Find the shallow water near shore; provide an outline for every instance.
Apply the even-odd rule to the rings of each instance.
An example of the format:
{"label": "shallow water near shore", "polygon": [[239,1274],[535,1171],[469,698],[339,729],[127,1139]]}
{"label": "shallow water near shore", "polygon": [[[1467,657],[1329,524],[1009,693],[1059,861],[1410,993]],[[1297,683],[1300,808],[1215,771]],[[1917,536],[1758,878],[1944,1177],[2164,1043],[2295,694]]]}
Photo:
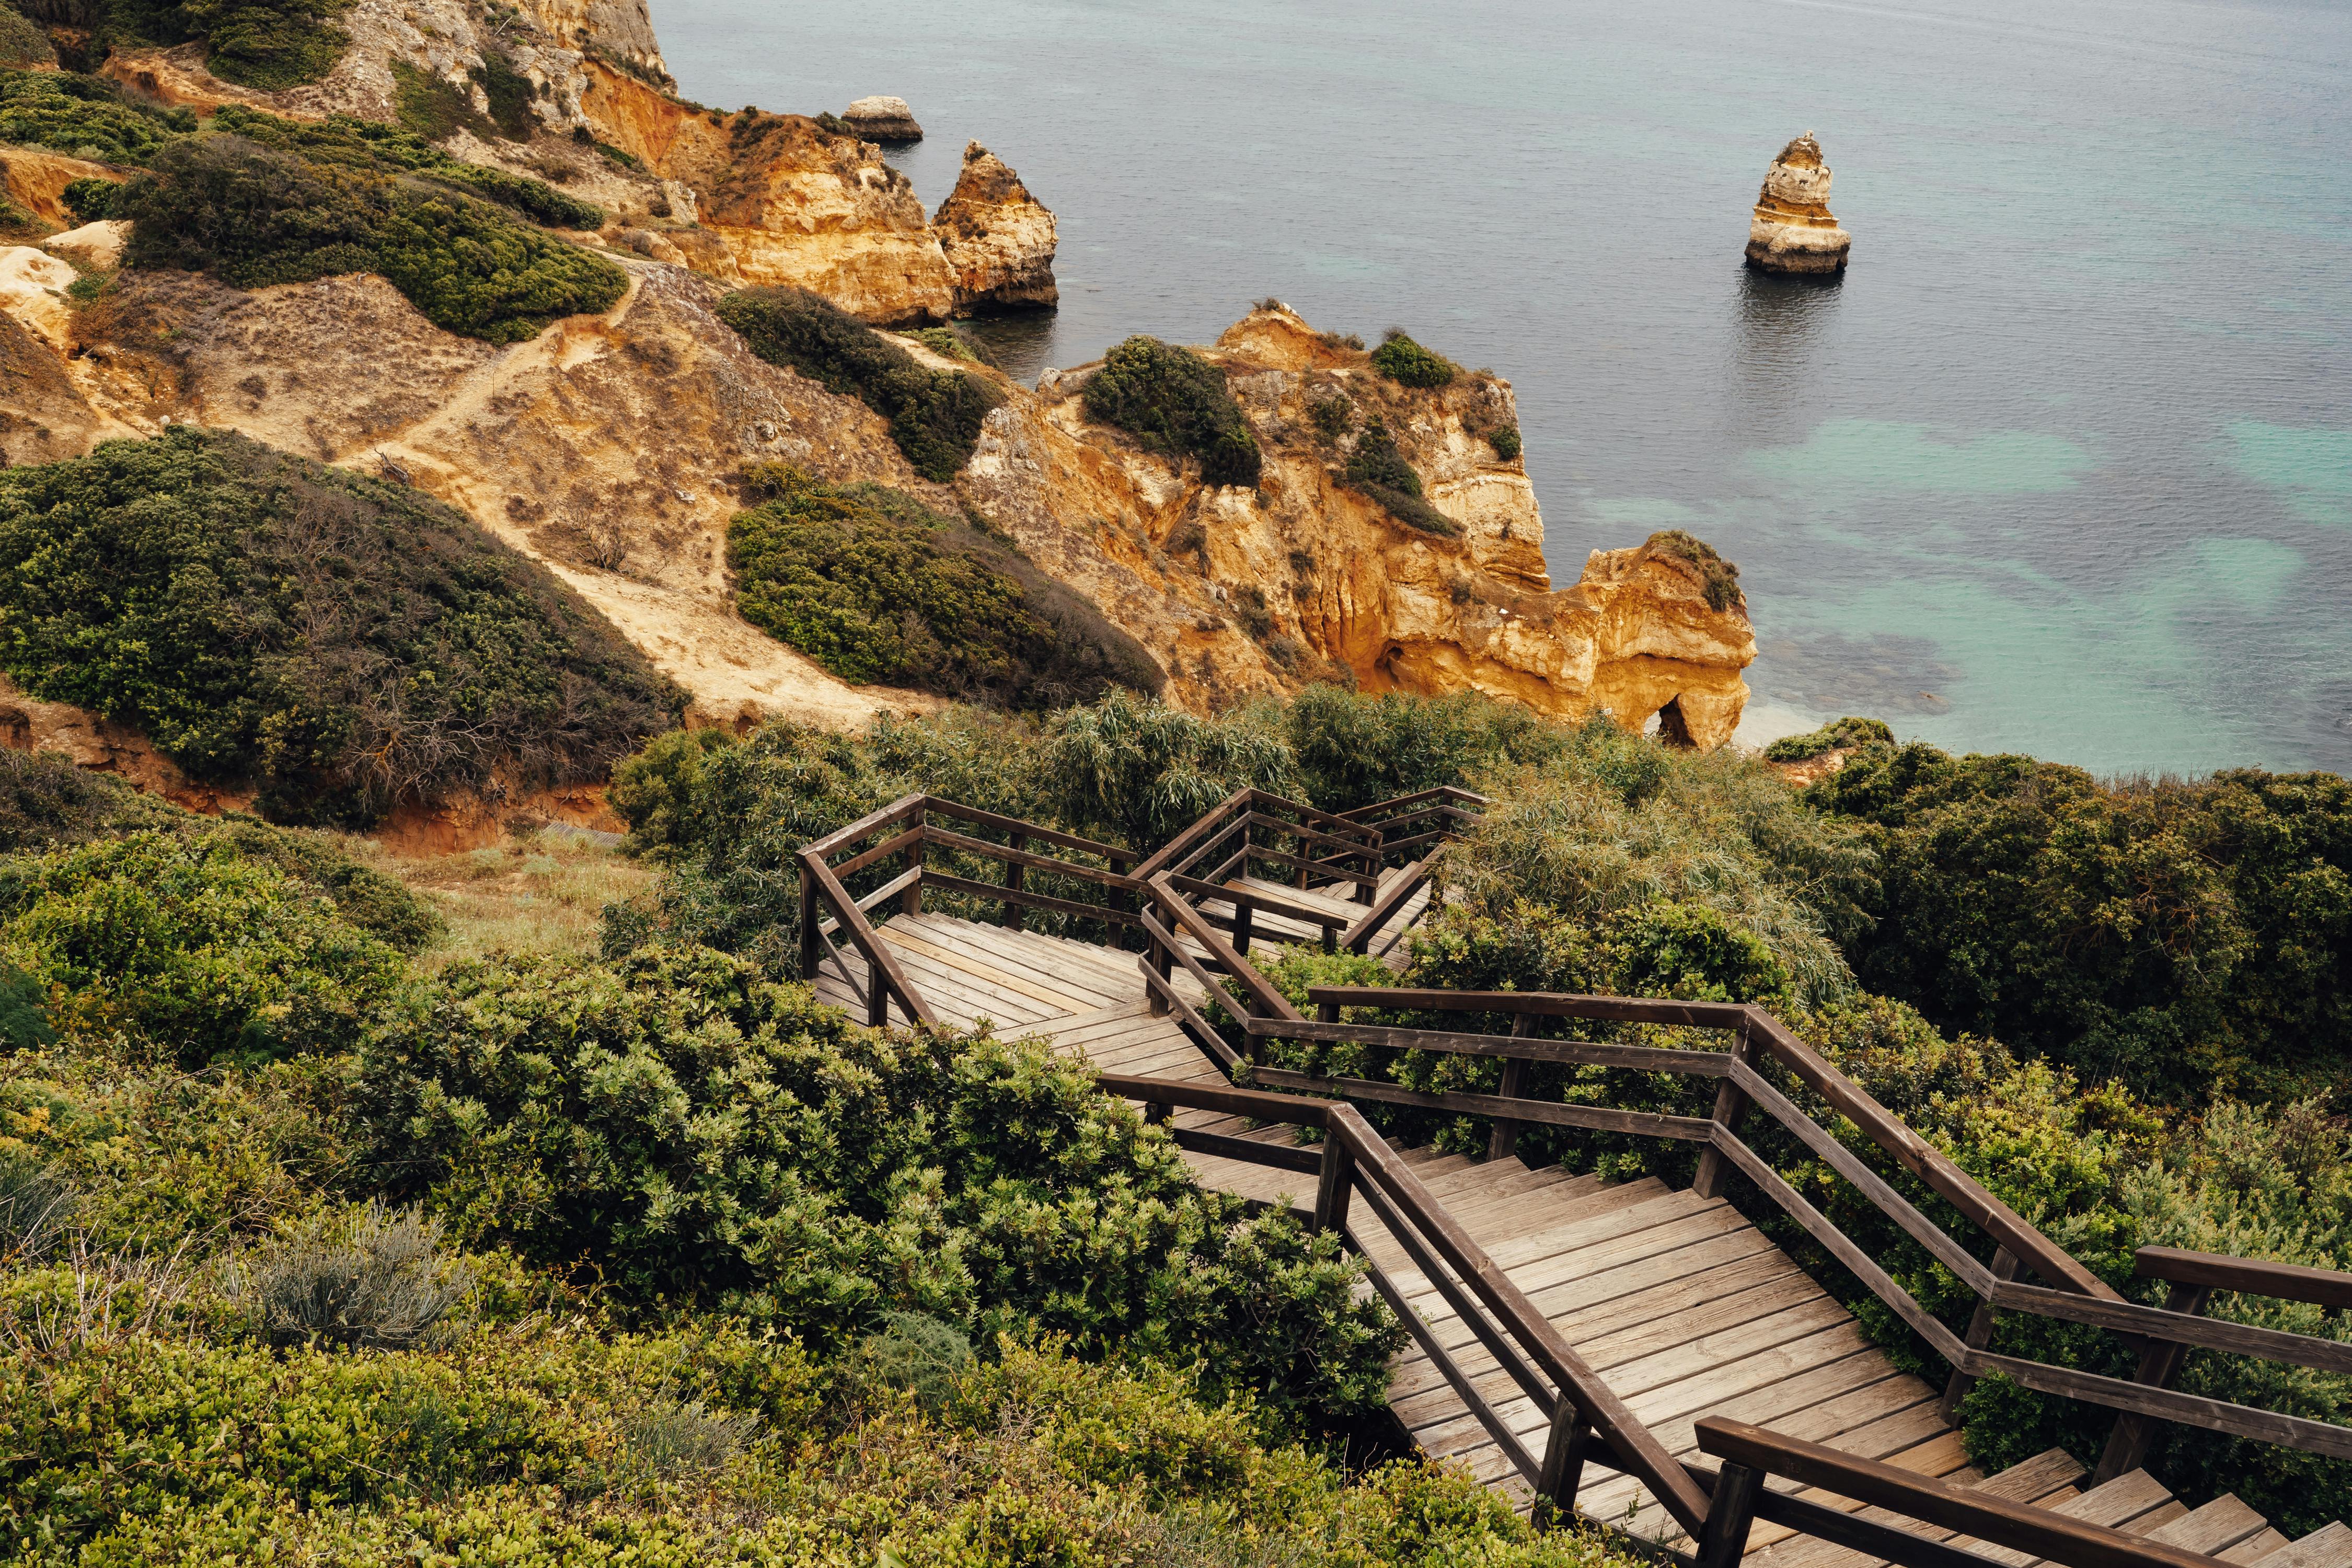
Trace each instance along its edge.
{"label": "shallow water near shore", "polygon": [[[2021,750],[2110,773],[2352,766],[2352,7],[2217,0],[1702,0],[1633,8],[1580,0],[1244,5],[1227,0],[999,0],[992,5],[652,0],[665,54],[689,99],[814,113],[874,92],[908,98],[929,140],[892,154],[932,206],[951,189],[966,139],[984,141],[1058,214],[1062,310],[985,328],[1018,374],[1086,361],[1132,331],[1206,342],[1262,295],[1279,295],[1320,327],[1374,334],[1391,324],[1514,382],[1556,581],[1573,582],[1588,552],[1685,526],[1740,562],[1759,634],[1749,739],[1858,711],[1954,750]],[[1740,267],[1749,205],[1774,152],[1808,129],[1822,139],[1854,261],[1839,283],[1761,279]]]}

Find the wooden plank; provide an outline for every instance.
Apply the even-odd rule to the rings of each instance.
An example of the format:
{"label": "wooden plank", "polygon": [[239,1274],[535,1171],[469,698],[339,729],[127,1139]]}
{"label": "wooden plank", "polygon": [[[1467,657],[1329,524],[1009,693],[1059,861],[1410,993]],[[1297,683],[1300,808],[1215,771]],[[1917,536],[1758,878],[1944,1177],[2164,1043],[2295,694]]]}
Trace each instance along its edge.
{"label": "wooden plank", "polygon": [[2255,1438],[2340,1458],[2352,1458],[2352,1429],[2324,1423],[2007,1356],[1969,1351],[1967,1369],[1973,1373],[2000,1373],[2035,1391],[2065,1395],[2106,1406],[2155,1415],[2168,1421]]}
{"label": "wooden plank", "polygon": [[1699,1425],[1702,1449],[1725,1461],[1746,1464],[1899,1512],[1909,1518],[1965,1531],[1987,1542],[2057,1557],[2079,1568],[2210,1568],[2210,1559],[2039,1509],[1910,1474],[1893,1466],[1853,1458],[1825,1447],[1783,1438],[1745,1423],[1710,1419]]}
{"label": "wooden plank", "polygon": [[2330,1523],[2258,1561],[2262,1568],[2352,1568],[2352,1527],[2339,1521]]}
{"label": "wooden plank", "polygon": [[942,960],[930,946],[909,937],[892,942],[886,934],[883,940],[889,945],[904,973],[912,977],[919,976],[927,999],[934,990],[971,1012],[982,1012],[1000,1025],[1024,1026],[1045,1020],[1065,1010],[1031,997],[1021,991],[995,981],[984,970],[970,962]]}
{"label": "wooden plank", "polygon": [[2226,1493],[2152,1532],[2150,1538],[2210,1556],[2258,1534],[2268,1523],[2260,1514],[2231,1493]]}
{"label": "wooden plank", "polygon": [[1030,984],[971,956],[953,951],[913,934],[895,937],[891,928],[885,926],[882,936],[893,945],[929,956],[938,963],[1043,1005],[1060,1015],[1094,1011],[1101,1004],[1096,999],[1064,989],[1053,989]]}
{"label": "wooden plank", "polygon": [[2256,1535],[2217,1554],[2221,1560],[2233,1564],[2249,1565],[2260,1563],[2289,1543],[2284,1536],[2273,1528],[2266,1527]]}
{"label": "wooden plank", "polygon": [[[1993,1305],[2144,1336],[2342,1373],[2352,1373],[2352,1344],[2128,1302],[2083,1297],[2021,1283],[2002,1283],[1991,1291]],[[2180,1282],[2205,1285],[2205,1279]],[[2207,1273],[2226,1272],[2220,1269],[2200,1269]]]}
{"label": "wooden plank", "polygon": [[925,884],[990,901],[1013,904],[1023,908],[1041,908],[1076,917],[1099,920],[1117,926],[1135,923],[1132,914],[1104,905],[1089,904],[959,877],[937,870],[926,870]]}
{"label": "wooden plank", "polygon": [[[1010,952],[964,932],[920,932],[921,939],[944,951],[952,952],[1031,986],[1070,995],[1089,1004],[1083,1011],[1098,1012],[1117,1005],[1132,1003],[1140,990],[1139,980],[1133,992],[1110,988],[1087,974],[1073,972],[1074,966],[1050,967],[1017,951]],[[886,939],[904,922],[894,921],[885,929]]]}

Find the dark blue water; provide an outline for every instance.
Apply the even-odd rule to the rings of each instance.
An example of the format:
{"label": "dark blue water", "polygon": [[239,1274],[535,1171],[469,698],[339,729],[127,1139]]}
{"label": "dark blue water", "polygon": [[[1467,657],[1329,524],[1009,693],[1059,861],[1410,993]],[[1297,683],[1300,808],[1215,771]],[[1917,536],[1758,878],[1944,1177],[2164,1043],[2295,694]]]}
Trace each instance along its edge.
{"label": "dark blue water", "polygon": [[[985,141],[1060,216],[1063,309],[1003,332],[1024,366],[1080,363],[1131,331],[1202,342],[1269,292],[1328,328],[1373,332],[1391,324],[1515,382],[1556,578],[1573,581],[1588,551],[1686,526],[1740,562],[1761,644],[1751,737],[1856,710],[1953,748],[2022,750],[2107,771],[2200,771],[2232,764],[2352,769],[2352,5],[2212,0],[1667,0],[1641,7],[1580,0],[1239,4],[1225,0],[996,0],[992,5],[654,0],[656,25],[685,94],[712,104],[816,111],[874,92],[907,97],[930,138],[898,159],[932,205],[951,188],[965,139]],[[1773,152],[1807,129],[1823,141],[1854,260],[1837,286],[1759,282],[1738,265],[1751,201]]]}

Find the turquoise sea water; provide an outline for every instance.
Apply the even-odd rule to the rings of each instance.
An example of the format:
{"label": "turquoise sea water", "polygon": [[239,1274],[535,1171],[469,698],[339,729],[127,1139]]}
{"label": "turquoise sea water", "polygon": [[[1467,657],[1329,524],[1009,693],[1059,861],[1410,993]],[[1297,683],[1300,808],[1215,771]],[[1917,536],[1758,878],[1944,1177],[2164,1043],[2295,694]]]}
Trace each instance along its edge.
{"label": "turquoise sea water", "polygon": [[[2022,750],[2108,772],[2352,766],[2352,5],[2194,0],[1669,0],[1637,7],[1580,0],[1002,1],[988,5],[654,0],[655,21],[683,92],[706,103],[815,111],[874,92],[907,97],[929,139],[895,158],[936,205],[974,137],[1009,161],[1061,220],[1061,311],[992,329],[1022,368],[1080,363],[1132,331],[1207,342],[1262,294],[1280,295],[1320,326],[1373,333],[1391,324],[1513,381],[1557,579],[1572,582],[1587,552],[1687,526],[1741,563],[1760,640],[1751,738],[1856,710],[1952,748]],[[1811,129],[1836,173],[1832,205],[1856,241],[1847,278],[1832,287],[1758,279],[1738,265],[1751,201],[1774,151]]]}

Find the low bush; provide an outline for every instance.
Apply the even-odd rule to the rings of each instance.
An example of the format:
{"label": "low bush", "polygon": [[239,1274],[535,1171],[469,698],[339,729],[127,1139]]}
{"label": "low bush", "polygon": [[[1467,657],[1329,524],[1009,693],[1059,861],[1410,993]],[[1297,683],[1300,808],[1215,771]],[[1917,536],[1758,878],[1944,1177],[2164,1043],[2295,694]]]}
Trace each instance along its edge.
{"label": "low bush", "polygon": [[1894,744],[1893,730],[1881,721],[1850,716],[1832,721],[1812,732],[1776,739],[1764,749],[1766,760],[1783,763],[1811,761],[1833,750],[1857,751]]}
{"label": "low bush", "polygon": [[1053,580],[1007,546],[930,511],[911,497],[878,487],[831,487],[788,468],[763,471],[760,482],[771,498],[730,521],[728,559],[743,617],[847,680],[904,685],[1018,708],[1044,708],[1091,700],[1114,683],[1156,691],[1165,678],[1150,657],[1080,595]]}
{"label": "low bush", "polygon": [[523,785],[596,779],[621,755],[676,721],[683,699],[616,632],[548,574],[446,507],[408,489],[277,453],[238,436],[176,427],[157,440],[106,442],[87,458],[0,473],[0,542],[21,567],[0,582],[0,665],[29,691],[138,724],[157,747],[198,778],[259,783],[265,809],[282,818],[367,821],[398,801],[491,785],[493,774]]}
{"label": "low bush", "polygon": [[163,827],[175,825],[185,815],[113,775],[86,772],[61,752],[27,752],[0,748],[0,856],[33,852],[148,826]]}
{"label": "low bush", "polygon": [[835,394],[856,397],[890,423],[892,437],[909,464],[925,479],[945,483],[962,469],[976,446],[982,420],[1003,399],[994,387],[973,374],[928,371],[900,346],[812,292],[792,288],[761,288],[732,293],[720,301],[717,311],[760,357],[807,375]]}
{"label": "low bush", "polygon": [[54,67],[58,60],[57,52],[46,31],[15,8],[0,9],[0,67],[14,69],[34,67]]}
{"label": "low bush", "polygon": [[61,1030],[90,1034],[121,1031],[192,1068],[219,1058],[260,1058],[352,1043],[367,1009],[389,993],[402,972],[398,952],[341,919],[331,902],[221,843],[148,832],[0,864],[0,959],[47,988],[49,1016]]}
{"label": "low bush", "polygon": [[398,1194],[427,1194],[467,1240],[501,1243],[547,1265],[593,1264],[620,1300],[641,1307],[696,1301],[749,1323],[792,1329],[821,1345],[845,1345],[898,1310],[967,1326],[985,1344],[1000,1331],[1062,1333],[1092,1356],[1122,1348],[1185,1363],[1204,1356],[1217,1383],[1338,1415],[1379,1405],[1400,1331],[1382,1307],[1350,1296],[1361,1268],[1282,1214],[1246,1219],[1240,1202],[1197,1191],[1172,1141],[1095,1089],[1090,1070],[1029,1044],[939,1035],[894,1037],[857,1028],[802,990],[763,983],[752,966],[709,951],[652,948],[611,966],[521,963],[463,967],[371,1038],[361,1088],[382,1171]]}
{"label": "low bush", "polygon": [[101,79],[58,71],[0,69],[0,142],[46,147],[107,163],[141,164],[166,145],[195,129],[194,117],[186,110],[163,110],[127,102],[114,84]]}
{"label": "low bush", "polygon": [[121,184],[116,181],[95,177],[87,177],[69,182],[60,194],[60,201],[81,225],[111,218]]}
{"label": "low bush", "polygon": [[1577,730],[1545,720],[1524,706],[1465,691],[1430,699],[1396,692],[1366,698],[1330,685],[1316,685],[1298,693],[1286,707],[1285,724],[1307,800],[1328,811],[1348,811],[1442,785],[1468,787],[1492,769],[1540,764],[1568,756],[1577,744]]}
{"label": "low bush", "polygon": [[1347,483],[1387,509],[1398,521],[1442,537],[1458,536],[1460,528],[1424,500],[1421,479],[1401,453],[1384,422],[1375,419],[1360,429],[1345,470]]}
{"label": "low bush", "polygon": [[1722,612],[1746,608],[1745,594],[1738,586],[1738,568],[1709,545],[1683,530],[1666,530],[1653,534],[1645,543],[1645,550],[1683,562],[1698,572],[1702,580],[1704,596],[1710,608]]}
{"label": "low bush", "polygon": [[266,1242],[234,1271],[229,1294],[244,1307],[254,1335],[273,1346],[310,1345],[342,1349],[400,1349],[414,1346],[471,1289],[471,1275],[441,1250],[439,1226],[413,1209],[395,1213],[373,1203],[342,1216],[314,1221],[293,1235]]}
{"label": "low bush", "polygon": [[1083,403],[1089,417],[1127,431],[1147,448],[1181,460],[1197,458],[1205,484],[1256,486],[1262,471],[1262,454],[1255,436],[1226,385],[1223,371],[1198,353],[1147,336],[1135,336],[1110,350],[1099,370],[1084,384]]}
{"label": "low bush", "polygon": [[1381,346],[1371,352],[1371,363],[1382,375],[1403,385],[1426,389],[1441,387],[1451,384],[1460,373],[1458,367],[1441,355],[1422,346],[1400,330],[1392,329],[1384,334]]}
{"label": "low bush", "polygon": [[1354,426],[1354,404],[1344,394],[1335,390],[1327,395],[1309,396],[1307,406],[1309,417],[1318,435],[1328,444],[1337,444]]}
{"label": "low bush", "polygon": [[310,163],[384,174],[415,174],[509,207],[541,225],[594,230],[605,220],[604,209],[555,189],[544,181],[455,159],[413,132],[339,113],[320,121],[293,121],[235,105],[224,105],[213,114],[210,130],[233,133],[258,145],[296,155]]}
{"label": "low bush", "polygon": [[919,342],[935,353],[961,363],[994,365],[995,362],[984,345],[950,327],[940,326],[905,330],[899,334]]}
{"label": "low bush", "polygon": [[350,44],[350,37],[332,21],[350,5],[350,0],[182,0],[167,9],[178,13],[185,28],[206,43],[205,68],[225,80],[268,91],[282,90],[319,80],[330,72]]}
{"label": "low bush", "polygon": [[214,272],[238,288],[256,288],[362,270],[379,272],[437,326],[493,342],[527,341],[562,316],[606,311],[624,296],[627,278],[615,264],[506,216],[496,207],[424,182],[346,165],[318,163],[230,134],[194,138],[162,149],[116,198],[116,213],[135,222],[125,265]]}
{"label": "low bush", "polygon": [[1520,429],[1515,425],[1497,425],[1485,431],[1485,437],[1499,460],[1506,462],[1517,460],[1522,455],[1522,440]]}
{"label": "low bush", "polygon": [[2152,1095],[2199,1101],[2218,1089],[2262,1100],[2291,1099],[2340,1079],[2352,1050],[2352,785],[2336,775],[2227,771],[2202,782],[2102,784],[2083,771],[2015,755],[1955,757],[1918,742],[1863,752],[1807,794],[1828,816],[1861,826],[1883,863],[1867,931],[1848,942],[1864,984],[1911,1002],[1945,1028],[1990,1035],[2095,1077],[2121,1076]]}

